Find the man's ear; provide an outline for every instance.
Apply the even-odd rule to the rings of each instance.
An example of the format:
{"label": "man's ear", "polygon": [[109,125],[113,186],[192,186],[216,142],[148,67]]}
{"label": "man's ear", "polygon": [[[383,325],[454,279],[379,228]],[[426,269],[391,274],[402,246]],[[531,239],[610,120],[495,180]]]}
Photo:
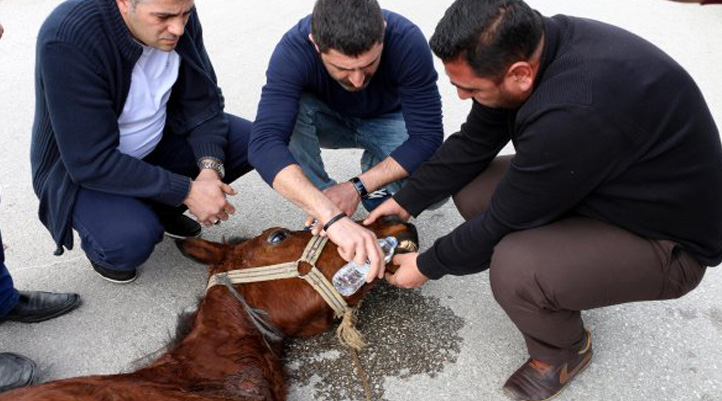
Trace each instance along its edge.
{"label": "man's ear", "polygon": [[517,90],[523,93],[526,93],[532,90],[534,83],[535,76],[534,75],[534,70],[528,62],[524,61],[520,61],[511,65],[507,70],[505,78],[509,84],[513,85]]}
{"label": "man's ear", "polygon": [[131,5],[130,0],[116,0],[116,3],[118,7],[121,14],[126,14],[130,11]]}
{"label": "man's ear", "polygon": [[309,33],[308,36],[309,40],[313,43],[316,50],[319,54],[321,53],[320,49],[316,42],[315,41],[313,36],[312,33]]}

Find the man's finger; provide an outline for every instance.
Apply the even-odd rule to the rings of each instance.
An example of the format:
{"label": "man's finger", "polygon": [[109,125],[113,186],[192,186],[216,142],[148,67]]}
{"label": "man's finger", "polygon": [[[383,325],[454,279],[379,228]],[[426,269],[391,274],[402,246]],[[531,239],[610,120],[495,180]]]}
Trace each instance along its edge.
{"label": "man's finger", "polygon": [[379,216],[380,210],[380,206],[379,206],[369,214],[366,218],[362,223],[363,225],[367,226],[375,222],[376,220]]}
{"label": "man's finger", "polygon": [[394,286],[398,287],[398,284],[395,275],[390,273],[386,272],[384,276],[385,280],[390,284]]}
{"label": "man's finger", "polygon": [[229,195],[236,195],[236,191],[229,185],[224,183],[221,188],[222,188],[223,192]]}

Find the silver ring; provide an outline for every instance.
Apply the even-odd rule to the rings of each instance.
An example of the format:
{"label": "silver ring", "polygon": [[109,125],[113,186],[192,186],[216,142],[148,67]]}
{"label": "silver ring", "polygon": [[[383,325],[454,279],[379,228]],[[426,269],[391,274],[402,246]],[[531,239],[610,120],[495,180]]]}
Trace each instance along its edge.
{"label": "silver ring", "polygon": [[213,223],[215,225],[219,224],[220,223],[220,219],[216,219]]}

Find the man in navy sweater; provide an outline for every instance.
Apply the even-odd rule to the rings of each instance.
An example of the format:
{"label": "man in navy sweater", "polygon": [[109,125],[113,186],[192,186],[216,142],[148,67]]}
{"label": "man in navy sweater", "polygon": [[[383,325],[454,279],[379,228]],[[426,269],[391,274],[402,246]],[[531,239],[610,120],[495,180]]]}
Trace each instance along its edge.
{"label": "man in navy sweater", "polygon": [[[370,214],[366,224],[386,214],[417,215],[440,198],[453,194],[458,209],[467,221],[423,253],[396,256],[400,269],[387,280],[401,287],[415,287],[448,274],[461,275],[476,273],[488,268],[493,295],[524,336],[530,357],[507,381],[503,389],[516,400],[545,400],[555,396],[592,360],[591,333],[585,329],[579,311],[626,302],[678,298],[698,286],[707,268],[722,262],[722,150],[719,133],[702,94],[688,73],[660,49],[627,31],[599,22],[565,16],[543,17],[520,0],[456,0],[439,24],[431,40],[432,51],[443,60],[447,74],[461,99],[473,99],[472,109],[460,132],[449,137],[436,154],[416,171],[404,188]],[[511,140],[517,154],[500,157],[496,155]]]}
{"label": "man in navy sweater", "polygon": [[[386,194],[396,192],[410,173],[436,150],[443,140],[440,96],[436,85],[437,77],[428,45],[420,29],[398,14],[382,10],[375,0],[337,1],[317,0],[312,15],[303,19],[282,38],[271,58],[252,134],[249,153],[251,162],[266,182],[309,214],[307,225],[317,220],[313,233],[325,232],[339,247],[343,256],[362,264],[367,258],[380,270],[383,261],[374,234],[344,216],[352,216],[361,200],[368,211],[372,210]],[[361,159],[361,174],[339,184],[327,175],[321,157],[321,148],[359,148],[365,150]]]}
{"label": "man in navy sweater", "polygon": [[36,109],[31,148],[34,188],[40,200],[39,216],[54,238],[59,254],[73,246],[72,228],[79,233],[83,248],[96,272],[109,281],[124,283],[136,279],[136,268],[146,260],[165,232],[174,237],[198,236],[201,225],[182,214],[186,207],[199,222],[207,226],[228,218],[235,210],[225,197],[235,193],[228,184],[251,169],[247,159],[247,146],[251,125],[249,121],[224,113],[224,101],[212,66],[204,47],[201,25],[192,0],[69,0],[55,9],[42,26],[37,43],[36,78]]}

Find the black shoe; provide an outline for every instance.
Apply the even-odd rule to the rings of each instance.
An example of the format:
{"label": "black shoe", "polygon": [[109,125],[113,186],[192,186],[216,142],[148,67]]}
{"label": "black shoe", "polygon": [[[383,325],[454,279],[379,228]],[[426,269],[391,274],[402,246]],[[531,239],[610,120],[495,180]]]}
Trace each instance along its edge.
{"label": "black shoe", "polygon": [[36,365],[33,361],[21,355],[10,353],[0,353],[0,393],[6,391],[31,385],[35,379]]}
{"label": "black shoe", "polygon": [[6,315],[0,318],[0,322],[5,321],[11,321],[27,323],[35,323],[51,319],[65,314],[79,306],[81,302],[79,294],[63,293],[35,292],[36,291],[20,291],[20,296],[18,304]]}
{"label": "black shoe", "polygon": [[184,214],[160,217],[161,223],[164,227],[165,235],[172,238],[179,239],[196,238],[200,236],[201,232],[201,225],[197,222]]}
{"label": "black shoe", "polygon": [[369,193],[366,197],[362,198],[362,205],[369,213],[391,197],[391,194],[385,189],[383,188]]}
{"label": "black shoe", "polygon": [[118,284],[124,284],[132,282],[137,278],[137,271],[135,268],[131,269],[121,270],[110,269],[102,266],[95,262],[91,260],[90,262],[95,272],[99,274],[102,278],[108,281]]}

